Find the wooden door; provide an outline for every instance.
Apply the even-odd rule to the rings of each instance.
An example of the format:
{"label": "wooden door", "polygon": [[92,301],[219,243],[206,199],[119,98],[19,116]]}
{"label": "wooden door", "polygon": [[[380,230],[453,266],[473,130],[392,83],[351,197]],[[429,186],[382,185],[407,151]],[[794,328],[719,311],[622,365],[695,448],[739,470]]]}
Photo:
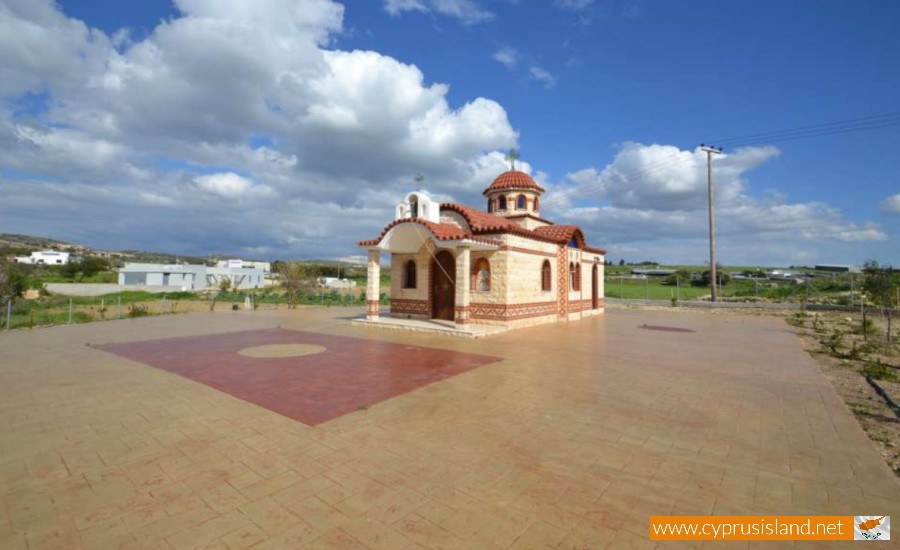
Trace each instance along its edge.
{"label": "wooden door", "polygon": [[454,320],[455,295],[455,259],[449,251],[440,251],[432,261],[431,269],[432,287],[432,318],[448,320]]}
{"label": "wooden door", "polygon": [[598,267],[595,263],[592,270],[592,309],[598,309],[599,305],[598,277]]}

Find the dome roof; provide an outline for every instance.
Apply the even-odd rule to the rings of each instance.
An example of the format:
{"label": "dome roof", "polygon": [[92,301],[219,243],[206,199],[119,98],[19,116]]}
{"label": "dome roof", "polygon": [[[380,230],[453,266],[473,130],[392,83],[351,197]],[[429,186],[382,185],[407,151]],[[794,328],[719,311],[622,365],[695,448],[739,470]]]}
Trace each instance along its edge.
{"label": "dome roof", "polygon": [[545,190],[541,187],[526,173],[514,170],[510,170],[503,173],[495,179],[491,185],[482,193],[486,195],[494,191],[516,189],[537,191],[542,194]]}

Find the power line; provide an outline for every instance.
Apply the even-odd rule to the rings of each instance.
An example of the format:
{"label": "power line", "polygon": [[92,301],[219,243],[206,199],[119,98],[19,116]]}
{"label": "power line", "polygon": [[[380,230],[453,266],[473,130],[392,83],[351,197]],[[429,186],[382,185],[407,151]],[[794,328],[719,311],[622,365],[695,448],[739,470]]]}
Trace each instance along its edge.
{"label": "power line", "polygon": [[715,143],[726,145],[736,142],[741,142],[767,140],[769,137],[777,138],[783,135],[824,130],[839,130],[845,126],[851,126],[873,124],[884,122],[889,122],[900,121],[900,112],[890,112],[849,119],[808,125],[744,135],[714,140]]}

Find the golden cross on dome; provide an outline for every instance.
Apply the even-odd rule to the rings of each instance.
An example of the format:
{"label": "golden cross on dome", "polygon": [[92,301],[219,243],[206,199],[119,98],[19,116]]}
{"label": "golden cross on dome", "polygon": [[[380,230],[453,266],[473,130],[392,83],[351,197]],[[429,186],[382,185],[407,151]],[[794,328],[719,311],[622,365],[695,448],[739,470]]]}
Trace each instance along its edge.
{"label": "golden cross on dome", "polygon": [[515,161],[519,159],[520,157],[518,150],[515,148],[511,148],[504,159],[510,162],[511,171],[515,171]]}

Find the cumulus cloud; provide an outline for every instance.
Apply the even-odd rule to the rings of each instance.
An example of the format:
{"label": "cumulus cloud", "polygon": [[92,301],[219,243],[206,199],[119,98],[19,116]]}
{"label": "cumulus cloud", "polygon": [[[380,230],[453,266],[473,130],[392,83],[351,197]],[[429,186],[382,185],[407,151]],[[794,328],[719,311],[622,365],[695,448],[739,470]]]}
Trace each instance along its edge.
{"label": "cumulus cloud", "polygon": [[[318,258],[357,254],[355,240],[374,236],[389,217],[400,194],[419,186],[412,178],[420,170],[426,177],[425,187],[439,199],[482,205],[481,191],[508,166],[501,151],[516,145],[519,137],[502,106],[489,98],[473,97],[451,105],[446,84],[429,82],[419,68],[374,51],[343,51],[333,46],[334,36],[342,30],[343,7],[328,0],[268,0],[250,3],[239,0],[177,0],[178,15],[161,23],[140,40],[119,31],[111,36],[66,16],[51,0],[0,0],[0,197],[0,230],[51,236],[107,248],[164,250],[199,255],[217,252],[273,258]],[[563,222],[583,223],[593,243],[615,249],[663,250],[672,255],[703,249],[705,194],[705,154],[672,146],[626,143],[607,166],[579,169],[560,180],[538,171],[534,177],[550,190],[543,202],[544,213]],[[848,222],[839,210],[821,202],[793,203],[776,194],[760,197],[751,190],[748,172],[780,154],[776,148],[740,149],[715,160],[721,246],[752,254],[807,256],[823,242],[833,251],[886,238],[875,224]],[[429,11],[477,4],[408,1]],[[530,72],[545,85],[555,80],[552,74]],[[396,2],[396,14],[411,10]],[[533,172],[526,161],[516,167]]]}
{"label": "cumulus cloud", "polygon": [[[700,150],[684,150],[670,145],[625,143],[611,163],[601,169],[589,168],[567,174],[564,181],[552,185],[542,205],[547,214],[583,225],[591,240],[619,250],[657,250],[654,258],[660,261],[702,261],[704,238],[708,235],[706,154]],[[769,193],[759,198],[751,192],[748,173],[781,153],[777,148],[766,146],[739,149],[715,159],[716,222],[719,245],[725,254],[739,261],[770,261],[780,258],[789,263],[802,263],[800,259],[823,260],[811,253],[821,254],[822,244],[828,243],[832,252],[843,246],[844,253],[850,253],[854,244],[887,240],[887,236],[877,224],[848,222],[840,210],[821,202],[790,203],[781,195]],[[659,243],[678,240],[668,247],[660,249]],[[689,249],[694,256],[686,255]]]}
{"label": "cumulus cloud", "polygon": [[230,199],[242,199],[254,195],[268,195],[272,189],[264,185],[254,185],[253,181],[232,172],[226,172],[224,173],[217,173],[198,176],[194,180],[198,188],[211,194],[216,195]]}
{"label": "cumulus cloud", "polygon": [[[501,105],[490,99],[475,97],[460,105],[449,104],[446,84],[428,82],[418,68],[373,51],[343,51],[329,47],[342,28],[343,6],[328,0],[266,0],[262,2],[177,0],[178,16],[162,22],[144,39],[130,39],[124,31],[111,36],[64,15],[52,1],[0,0],[0,167],[0,188],[17,200],[0,203],[3,230],[49,234],[62,238],[84,238],[90,211],[103,215],[112,230],[92,241],[99,245],[204,250],[268,250],[277,257],[297,255],[331,256],[352,250],[354,241],[378,229],[400,191],[411,188],[416,171],[426,172],[431,190],[461,199],[473,195],[491,151],[516,145],[518,137]],[[85,217],[46,217],[33,211],[61,201]],[[174,219],[190,220],[181,231],[144,231],[141,223]],[[478,7],[473,3],[427,2],[426,8],[447,14]],[[242,228],[232,231],[222,228],[222,201],[240,204],[228,212],[229,223]]]}
{"label": "cumulus cloud", "polygon": [[890,214],[900,214],[900,194],[895,194],[883,200],[880,206],[883,211]]}
{"label": "cumulus cloud", "polygon": [[475,0],[384,0],[383,4],[386,11],[393,16],[398,16],[406,12],[435,13],[446,16],[454,17],[467,24],[473,24],[491,20],[494,16],[493,12],[483,9]]}

